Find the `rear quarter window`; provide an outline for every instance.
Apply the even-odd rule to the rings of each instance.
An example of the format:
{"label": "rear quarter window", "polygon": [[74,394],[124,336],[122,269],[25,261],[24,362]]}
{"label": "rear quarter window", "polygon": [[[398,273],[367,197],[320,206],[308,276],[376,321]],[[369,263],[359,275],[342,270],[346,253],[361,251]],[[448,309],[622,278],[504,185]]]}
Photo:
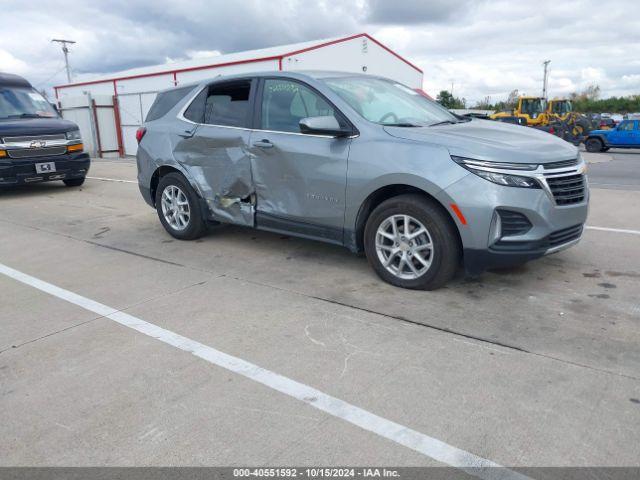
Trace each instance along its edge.
{"label": "rear quarter window", "polygon": [[192,87],[186,87],[163,92],[158,94],[148,113],[145,121],[148,122],[156,120],[164,116],[181,100],[194,88]]}

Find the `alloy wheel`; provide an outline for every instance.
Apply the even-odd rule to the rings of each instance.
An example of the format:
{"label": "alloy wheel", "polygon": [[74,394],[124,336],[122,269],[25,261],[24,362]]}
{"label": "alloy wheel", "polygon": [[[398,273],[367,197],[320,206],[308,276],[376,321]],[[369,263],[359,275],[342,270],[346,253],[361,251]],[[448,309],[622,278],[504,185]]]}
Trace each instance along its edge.
{"label": "alloy wheel", "polygon": [[179,231],[185,230],[189,224],[191,213],[189,202],[187,197],[183,191],[176,185],[168,185],[164,190],[161,197],[161,204],[163,216],[166,221],[174,230]]}
{"label": "alloy wheel", "polygon": [[398,278],[405,280],[410,280],[418,278],[425,274],[431,266],[434,256],[434,245],[430,234],[426,227],[417,219],[408,215],[393,215],[382,221],[377,230],[375,240],[375,247],[378,258],[386,270]]}

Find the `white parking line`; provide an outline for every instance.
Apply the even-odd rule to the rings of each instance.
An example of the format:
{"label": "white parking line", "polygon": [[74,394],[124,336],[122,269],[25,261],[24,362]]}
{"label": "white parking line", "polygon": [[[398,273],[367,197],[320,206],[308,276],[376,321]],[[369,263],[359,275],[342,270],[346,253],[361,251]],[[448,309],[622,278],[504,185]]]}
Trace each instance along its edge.
{"label": "white parking line", "polygon": [[310,406],[411,449],[437,461],[463,470],[471,475],[488,480],[524,480],[530,478],[511,470],[507,469],[496,463],[399,424],[327,394],[310,386],[306,385],[237,357],[233,356],[113,308],[0,264],[0,272],[6,276],[114,321],[129,328],[194,355],[212,364],[236,373],[305,403]]}
{"label": "white parking line", "polygon": [[640,231],[638,230],[621,229],[615,228],[602,227],[594,226],[586,226],[585,228],[590,230],[603,231],[619,233],[624,233],[629,234],[640,235]]}
{"label": "white parking line", "polygon": [[116,179],[100,177],[87,176],[86,178],[89,179],[104,181],[109,181],[123,183],[139,183],[136,181],[128,180]]}

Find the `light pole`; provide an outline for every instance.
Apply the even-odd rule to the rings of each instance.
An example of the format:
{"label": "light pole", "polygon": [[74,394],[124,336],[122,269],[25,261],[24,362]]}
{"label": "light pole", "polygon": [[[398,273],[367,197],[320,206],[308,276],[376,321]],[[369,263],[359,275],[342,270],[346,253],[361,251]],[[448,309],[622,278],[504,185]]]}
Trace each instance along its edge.
{"label": "light pole", "polygon": [[547,99],[547,94],[548,74],[548,66],[551,61],[547,60],[543,62],[544,69],[543,80],[543,88],[542,95],[545,100]]}
{"label": "light pole", "polygon": [[67,44],[75,44],[76,42],[71,40],[59,39],[52,39],[52,42],[60,43],[62,46],[62,50],[64,55],[65,61],[65,65],[68,83],[71,83],[71,73],[68,58],[69,48],[68,50]]}

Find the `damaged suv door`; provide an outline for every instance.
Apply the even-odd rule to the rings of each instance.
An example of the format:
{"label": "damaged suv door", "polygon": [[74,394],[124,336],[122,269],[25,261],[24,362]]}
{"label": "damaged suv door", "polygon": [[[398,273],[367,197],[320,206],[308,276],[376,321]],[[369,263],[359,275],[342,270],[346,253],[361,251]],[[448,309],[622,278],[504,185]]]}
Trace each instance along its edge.
{"label": "damaged suv door", "polygon": [[231,81],[214,83],[204,88],[195,98],[184,112],[184,119],[194,124],[192,129],[184,132],[183,139],[174,150],[175,159],[185,168],[197,185],[214,218],[221,221],[242,225],[253,226],[255,197],[251,169],[251,155],[249,151],[250,129],[252,114],[252,98],[254,94],[256,79],[240,79]]}
{"label": "damaged suv door", "polygon": [[255,129],[251,135],[252,170],[257,200],[256,223],[259,229],[291,233],[341,244],[343,240],[346,178],[349,147],[354,129],[345,117],[322,95],[304,83],[292,79],[279,77],[261,79],[256,109]]}

